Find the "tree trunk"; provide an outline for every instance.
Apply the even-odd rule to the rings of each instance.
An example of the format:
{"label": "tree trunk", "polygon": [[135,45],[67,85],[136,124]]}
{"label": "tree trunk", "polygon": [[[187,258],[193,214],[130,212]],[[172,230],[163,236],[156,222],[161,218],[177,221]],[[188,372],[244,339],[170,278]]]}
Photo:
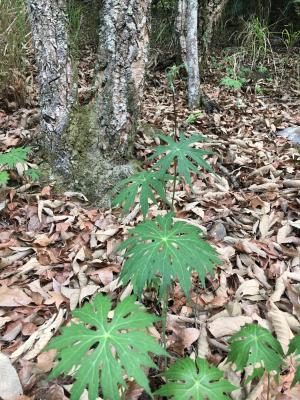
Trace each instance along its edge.
{"label": "tree trunk", "polygon": [[39,95],[39,100],[41,112],[41,126],[42,138],[41,143],[44,150],[48,153],[54,155],[53,160],[53,168],[58,171],[67,172],[70,166],[70,158],[68,152],[61,149],[61,140],[64,133],[69,124],[71,109],[75,99],[76,85],[74,80],[69,49],[66,4],[65,0],[27,0],[28,9],[32,32],[32,37],[35,49],[38,73]]}
{"label": "tree trunk", "polygon": [[177,7],[177,15],[175,23],[175,28],[178,39],[179,45],[180,47],[179,52],[181,56],[182,61],[186,67],[187,63],[187,42],[186,44],[187,34],[186,30],[187,26],[186,20],[187,4],[187,0],[178,0]]}
{"label": "tree trunk", "polygon": [[[64,170],[55,169],[58,184],[73,190],[78,190],[84,193],[92,201],[105,206],[109,205],[111,191],[120,180],[132,173],[133,169],[130,162],[134,137],[137,130],[143,87],[145,67],[147,60],[148,36],[147,18],[150,10],[150,0],[102,0],[100,15],[100,25],[98,59],[96,69],[96,77],[95,96],[93,102],[85,106],[76,106],[69,125],[57,140],[59,157],[68,161]],[[38,68],[53,62],[53,57],[49,58],[48,52],[43,52],[45,58]],[[62,113],[59,125],[62,129],[66,127],[64,115]],[[65,86],[61,87],[61,98],[66,96],[63,90],[69,91]],[[66,114],[68,108],[66,103],[62,109]],[[65,73],[70,67],[65,63]],[[49,70],[56,69],[55,63]],[[48,74],[44,74],[48,82]],[[41,90],[41,98],[45,91]],[[51,167],[55,166],[51,160]],[[42,2],[53,3],[46,0]],[[45,102],[44,98],[41,103]]]}
{"label": "tree trunk", "polygon": [[227,4],[229,0],[206,0],[201,2],[200,13],[200,38],[201,60],[201,65],[206,66],[212,43],[213,35],[214,31],[214,27],[220,18],[224,9]]}
{"label": "tree trunk", "polygon": [[199,69],[198,46],[198,31],[197,27],[198,23],[198,0],[178,0],[178,14],[176,24],[176,28],[180,43],[182,60],[186,67],[188,75],[188,105],[190,109],[198,108],[200,104],[200,78]]}
{"label": "tree trunk", "polygon": [[96,119],[94,123],[95,128],[99,131],[98,135],[99,147],[102,151],[104,157],[113,157],[115,162],[126,159],[130,152],[137,126],[143,90],[144,76],[147,59],[148,38],[147,19],[150,4],[150,0],[105,0],[101,12],[97,76],[97,84],[98,88],[95,105],[95,111]]}
{"label": "tree trunk", "polygon": [[187,38],[186,42],[187,46],[187,60],[188,82],[188,104],[190,109],[199,108],[200,102],[200,79],[199,68],[198,45],[198,31],[197,27],[198,23],[198,0],[188,0],[187,7],[187,15],[186,19],[187,25]]}

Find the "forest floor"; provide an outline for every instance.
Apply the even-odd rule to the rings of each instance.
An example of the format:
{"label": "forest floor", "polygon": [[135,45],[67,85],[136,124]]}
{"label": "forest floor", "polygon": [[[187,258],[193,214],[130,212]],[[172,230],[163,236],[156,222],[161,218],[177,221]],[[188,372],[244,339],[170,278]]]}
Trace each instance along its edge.
{"label": "forest floor", "polygon": [[[220,79],[226,75],[227,62],[221,54],[216,56],[204,79],[203,88],[206,94],[219,105],[220,110],[209,115],[204,111],[191,117],[186,105],[184,77],[176,82],[180,129],[187,133],[200,132],[209,140],[203,145],[215,152],[211,160],[217,176],[194,177],[192,191],[177,184],[175,200],[176,216],[200,227],[220,255],[223,262],[205,289],[201,288],[195,276],[190,302],[186,299],[179,286],[175,285],[169,297],[167,328],[167,346],[172,357],[197,354],[222,368],[233,383],[239,385],[242,374],[233,371],[229,365],[223,362],[228,350],[226,339],[246,323],[256,322],[274,332],[284,349],[300,327],[300,152],[292,143],[276,135],[276,131],[292,125],[300,125],[300,101],[299,66],[291,55],[275,72],[271,60],[262,74],[249,74],[242,90],[230,89],[220,85]],[[45,346],[58,329],[69,321],[73,310],[98,292],[106,293],[114,299],[124,298],[132,292],[131,286],[123,287],[117,282],[123,259],[114,252],[131,227],[143,219],[137,209],[125,218],[118,210],[99,210],[89,205],[80,194],[71,192],[56,196],[51,185],[21,183],[22,179],[14,174],[20,184],[1,192],[0,207],[0,350],[10,358],[18,373],[25,394],[19,399],[67,400],[71,381],[61,378],[49,383],[46,378],[54,363],[54,351],[42,352]],[[172,98],[164,72],[154,72],[148,76],[143,112],[143,123],[148,125],[139,135],[136,145],[138,159],[145,161],[152,148],[158,144],[157,128],[170,133],[173,129],[173,109]],[[35,89],[29,79],[24,107],[16,108],[13,100],[6,109],[0,110],[0,139],[3,150],[29,143],[37,128],[38,121]],[[300,399],[300,385],[289,390],[295,371],[292,360],[281,375],[279,384],[272,384],[272,398],[279,400]],[[81,64],[80,93],[82,103],[88,98],[91,73],[89,62]],[[251,386],[248,399],[266,400],[267,378]],[[144,303],[151,312],[158,313],[160,307],[153,292],[145,291]],[[125,396],[129,400],[147,397],[132,382]],[[150,209],[150,217],[164,212],[153,205]],[[245,399],[239,390],[232,395],[233,399]],[[160,339],[160,325],[151,331]],[[187,123],[189,116],[196,121]],[[151,378],[155,387],[157,378]]]}

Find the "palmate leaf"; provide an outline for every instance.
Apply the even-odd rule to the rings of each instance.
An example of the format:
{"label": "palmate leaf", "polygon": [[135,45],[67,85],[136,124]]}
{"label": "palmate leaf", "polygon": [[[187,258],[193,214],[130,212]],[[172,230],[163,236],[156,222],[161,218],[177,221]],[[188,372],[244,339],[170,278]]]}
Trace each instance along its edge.
{"label": "palmate leaf", "polygon": [[113,202],[114,205],[119,205],[123,206],[124,213],[127,213],[135,204],[136,198],[139,193],[139,200],[143,216],[145,217],[148,211],[149,207],[149,199],[155,204],[157,203],[155,196],[155,194],[159,195],[162,201],[167,202],[165,191],[164,182],[166,179],[170,179],[171,177],[167,175],[163,176],[157,172],[149,171],[145,171],[133,175],[123,180],[119,183],[118,187],[124,187],[118,195]]}
{"label": "palmate leaf", "polygon": [[39,170],[38,170],[34,168],[29,168],[29,169],[25,171],[25,175],[29,177],[32,181],[36,181],[40,178],[40,174]]}
{"label": "palmate leaf", "polygon": [[175,400],[227,400],[231,399],[225,394],[237,389],[231,383],[223,378],[223,372],[217,368],[208,364],[206,360],[198,358],[194,361],[189,358],[180,359],[163,374],[167,379],[167,383],[154,393],[163,396],[169,396]]}
{"label": "palmate leaf", "polygon": [[133,285],[135,293],[140,295],[145,287],[157,279],[157,275],[161,276],[160,294],[161,296],[170,285],[172,280],[177,278],[185,294],[188,298],[191,285],[191,275],[192,271],[197,272],[202,284],[205,285],[205,278],[208,273],[213,274],[213,270],[216,265],[221,263],[215,250],[200,237],[202,233],[200,229],[185,222],[179,221],[173,222],[173,213],[169,213],[164,216],[159,216],[152,220],[148,220],[139,224],[130,231],[131,236],[119,246],[119,250],[126,249],[124,256],[126,259],[119,278],[125,283],[130,281]]}
{"label": "palmate leaf", "polygon": [[6,186],[9,180],[9,175],[7,171],[0,171],[0,186]]}
{"label": "palmate leaf", "polygon": [[8,168],[12,168],[15,167],[17,163],[26,163],[27,161],[28,154],[30,153],[31,149],[31,147],[16,147],[18,148],[13,148],[9,151],[5,153],[1,153],[0,156],[0,165],[4,165],[10,167]]}
{"label": "palmate leaf", "polygon": [[[298,355],[300,354],[300,333],[298,333],[290,342],[288,351],[287,355],[295,354]],[[293,386],[298,382],[300,382],[300,359],[298,359],[298,364],[295,375],[293,380],[292,385]]]}
{"label": "palmate leaf", "polygon": [[175,142],[173,138],[163,135],[159,135],[162,140],[168,144],[166,145],[157,147],[150,159],[154,159],[164,154],[166,154],[156,162],[153,167],[155,168],[160,167],[163,174],[175,163],[177,163],[177,170],[180,177],[185,180],[187,184],[192,185],[191,176],[191,171],[198,175],[202,175],[198,168],[198,166],[209,172],[213,172],[213,170],[209,163],[203,158],[204,155],[213,154],[209,151],[189,147],[193,144],[200,141],[205,141],[205,137],[201,135],[194,135],[188,138],[187,138],[181,133],[179,137],[179,141]]}
{"label": "palmate leaf", "polygon": [[264,368],[268,373],[272,371],[280,372],[280,367],[282,363],[284,353],[280,344],[267,329],[255,324],[246,324],[235,334],[229,339],[230,347],[229,353],[226,361],[235,363],[237,370],[241,370],[250,364],[254,367],[258,364],[260,364],[261,368],[256,368],[251,378],[260,375]]}
{"label": "palmate leaf", "polygon": [[74,377],[75,381],[71,390],[71,400],[79,400],[85,388],[88,390],[88,400],[94,400],[98,398],[99,386],[101,386],[104,398],[116,400],[120,398],[119,393],[119,386],[125,386],[123,375],[134,378],[137,383],[150,394],[150,389],[143,367],[157,368],[147,352],[161,355],[166,353],[151,335],[147,333],[145,329],[153,324],[158,318],[146,312],[137,305],[133,296],[127,298],[116,306],[112,320],[108,320],[108,314],[111,310],[112,304],[108,297],[98,295],[91,304],[86,304],[80,309],[74,311],[73,316],[81,321],[63,328],[61,336],[54,338],[47,348],[59,350],[57,357],[59,362],[50,375],[49,380],[63,373],[67,374],[75,367]]}

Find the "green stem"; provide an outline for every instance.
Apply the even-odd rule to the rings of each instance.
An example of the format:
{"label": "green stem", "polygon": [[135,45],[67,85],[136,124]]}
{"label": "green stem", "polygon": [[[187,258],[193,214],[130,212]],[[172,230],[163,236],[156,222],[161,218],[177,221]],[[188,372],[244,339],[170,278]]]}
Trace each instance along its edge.
{"label": "green stem", "polygon": [[177,109],[177,105],[176,92],[174,86],[172,91],[173,97],[173,104],[174,122],[174,140],[176,141],[178,129]]}
{"label": "green stem", "polygon": [[[177,109],[177,105],[176,92],[174,84],[174,81],[173,83],[172,91],[173,99],[173,103],[174,123],[174,135],[173,133],[174,141],[178,140],[177,139],[178,126]],[[174,179],[173,184],[172,203],[172,211],[174,211],[174,206],[175,194],[177,179],[177,161],[175,161],[174,166]]]}
{"label": "green stem", "polygon": [[268,380],[267,385],[267,400],[270,400],[270,373],[268,372],[267,376]]}
{"label": "green stem", "polygon": [[[168,302],[168,297],[169,291],[167,287],[163,296],[162,303],[162,341],[163,347],[166,351],[167,347],[166,327],[167,322],[167,318]],[[167,366],[167,356],[164,356],[164,367],[166,370]]]}
{"label": "green stem", "polygon": [[172,209],[174,212],[174,205],[175,195],[177,179],[178,174],[177,173],[177,162],[175,162],[174,169],[174,175],[173,188],[172,197],[172,201],[171,206],[172,204]]}

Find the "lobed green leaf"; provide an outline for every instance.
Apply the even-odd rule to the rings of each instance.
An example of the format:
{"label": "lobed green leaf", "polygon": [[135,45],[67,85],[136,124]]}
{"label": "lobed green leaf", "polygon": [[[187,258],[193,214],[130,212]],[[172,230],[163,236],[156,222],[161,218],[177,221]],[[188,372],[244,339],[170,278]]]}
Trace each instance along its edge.
{"label": "lobed green leaf", "polygon": [[7,152],[5,153],[1,153],[0,156],[0,165],[9,166],[7,167],[11,168],[15,167],[17,163],[26,163],[27,161],[28,154],[30,153],[31,149],[31,147],[16,147],[18,148],[13,148]]}
{"label": "lobed green leaf", "polygon": [[88,389],[88,400],[95,400],[99,395],[99,387],[101,387],[104,399],[120,399],[119,386],[126,386],[123,376],[132,377],[147,393],[152,394],[143,367],[156,368],[156,366],[150,357],[149,352],[159,355],[166,355],[166,353],[151,335],[147,333],[146,328],[152,325],[158,318],[146,312],[137,304],[134,296],[130,296],[116,306],[111,320],[107,317],[112,308],[111,299],[98,294],[93,302],[85,305],[80,309],[74,311],[72,315],[80,321],[63,328],[61,335],[53,339],[47,347],[49,349],[58,349],[57,355],[58,363],[50,375],[49,380],[63,374],[73,374],[75,381],[71,390],[71,400],[79,400],[84,390]]}
{"label": "lobed green leaf", "polygon": [[185,358],[179,360],[164,373],[162,375],[166,377],[167,383],[155,392],[155,394],[163,396],[169,396],[175,400],[229,400],[230,398],[225,394],[231,392],[237,388],[228,381],[223,378],[223,372],[217,368],[208,364],[206,360],[198,358],[194,361],[189,358]]}
{"label": "lobed green leaf", "polygon": [[[229,339],[230,346],[230,350],[226,361],[235,363],[237,370],[243,370],[246,366],[251,365],[255,367],[258,364],[268,372],[275,371],[279,374],[284,354],[280,344],[267,329],[255,324],[246,324],[235,334]],[[254,370],[254,374],[259,373],[260,369]],[[253,379],[254,375],[250,377]]]}
{"label": "lobed green leaf", "polygon": [[185,137],[183,133],[180,133],[178,143],[171,137],[160,134],[160,138],[167,144],[162,146],[157,147],[150,159],[158,158],[163,155],[154,165],[153,168],[161,168],[161,173],[166,173],[172,165],[176,164],[179,176],[190,186],[192,186],[191,174],[192,172],[198,175],[202,175],[198,168],[199,167],[209,172],[213,172],[213,170],[209,163],[202,156],[212,154],[210,151],[197,149],[190,146],[194,143],[207,140],[201,135],[194,135],[188,138]]}
{"label": "lobed green leaf", "polygon": [[206,242],[201,237],[202,233],[200,229],[185,222],[179,221],[173,222],[173,213],[169,213],[164,216],[159,216],[153,220],[148,220],[139,224],[129,232],[132,235],[119,246],[119,250],[126,249],[124,256],[126,259],[119,278],[125,283],[131,281],[135,291],[139,296],[145,287],[156,281],[158,275],[161,278],[160,295],[169,287],[172,281],[177,278],[187,298],[191,287],[191,272],[196,271],[202,284],[205,287],[205,279],[208,273],[213,274],[215,266],[221,263],[215,250]]}
{"label": "lobed green leaf", "polygon": [[157,204],[156,195],[158,195],[163,202],[167,203],[165,191],[165,181],[173,178],[168,175],[163,175],[157,172],[149,171],[143,171],[143,172],[133,175],[121,181],[118,187],[123,187],[122,191],[117,196],[113,202],[113,205],[118,206],[123,206],[124,213],[128,213],[135,205],[137,196],[139,196],[139,201],[141,208],[144,218],[147,215],[149,207],[149,200],[156,204]]}

